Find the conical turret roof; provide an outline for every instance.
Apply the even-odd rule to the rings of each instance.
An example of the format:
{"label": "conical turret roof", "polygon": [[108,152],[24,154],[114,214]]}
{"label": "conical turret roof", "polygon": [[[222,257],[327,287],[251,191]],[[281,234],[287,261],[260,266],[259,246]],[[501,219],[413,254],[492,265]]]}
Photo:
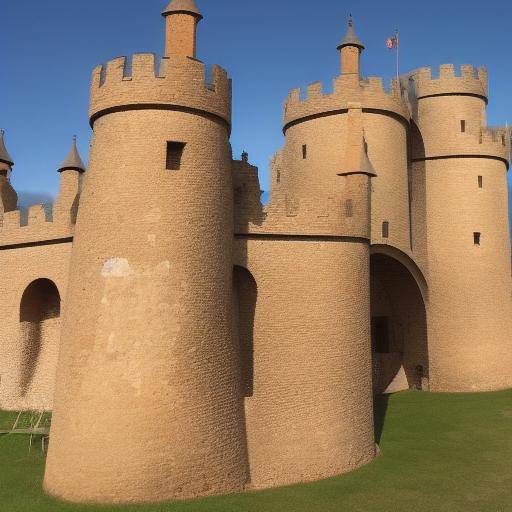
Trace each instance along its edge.
{"label": "conical turret roof", "polygon": [[65,160],[64,160],[59,168],[59,172],[67,170],[75,170],[81,172],[85,172],[85,166],[78,152],[76,144],[76,136],[74,136],[72,146],[70,151]]}
{"label": "conical turret roof", "polygon": [[367,150],[367,143],[363,138],[363,142],[360,161],[359,172],[372,176],[376,177],[377,175],[374,167],[369,158]]}
{"label": "conical turret roof", "polygon": [[[338,176],[346,176],[362,174],[372,177],[377,177],[376,171],[368,155],[368,148],[364,136],[360,136],[354,135],[355,138],[359,137],[359,140],[353,140],[353,143],[347,145],[347,161],[346,166],[347,170],[339,173]],[[354,138],[349,135],[349,139]]]}
{"label": "conical turret roof", "polygon": [[348,25],[348,30],[346,35],[337,48],[339,50],[346,46],[354,46],[359,48],[364,51],[365,47],[361,41],[355,33],[353,25],[353,19],[350,15]]}
{"label": "conical turret roof", "polygon": [[15,164],[12,158],[9,154],[5,146],[4,139],[4,130],[0,130],[0,162],[1,162],[5,163],[11,167]]}
{"label": "conical turret roof", "polygon": [[172,0],[165,9],[162,13],[164,17],[172,14],[181,13],[187,13],[192,15],[201,20],[203,17],[196,4],[194,0]]}

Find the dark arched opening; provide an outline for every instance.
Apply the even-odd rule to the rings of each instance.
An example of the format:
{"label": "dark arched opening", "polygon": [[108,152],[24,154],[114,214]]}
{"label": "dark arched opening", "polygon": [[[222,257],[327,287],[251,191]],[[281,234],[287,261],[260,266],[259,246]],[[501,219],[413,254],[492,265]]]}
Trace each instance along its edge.
{"label": "dark arched opening", "polygon": [[61,302],[60,295],[56,286],[53,282],[47,279],[39,279],[32,282],[25,290],[22,296],[20,306],[20,321],[22,348],[21,373],[20,379],[21,395],[26,396],[38,372],[43,374],[51,369],[40,367],[40,359],[46,345],[56,345],[58,339]]}
{"label": "dark arched opening", "polygon": [[[429,362],[427,336],[427,316],[425,302],[427,294],[426,285],[420,271],[414,265],[412,273],[406,265],[406,260],[401,261],[387,254],[373,252],[371,259],[371,301],[373,374],[374,392],[378,394],[406,389],[428,390]],[[419,283],[415,277],[415,272],[421,279]]]}
{"label": "dark arched opening", "polygon": [[254,328],[254,324],[257,296],[257,285],[255,280],[251,273],[243,267],[235,266],[233,278],[233,295],[234,299],[233,310],[233,318],[235,338],[239,340],[241,370],[242,378],[242,387],[245,398],[253,396],[254,376],[254,342],[253,338]]}

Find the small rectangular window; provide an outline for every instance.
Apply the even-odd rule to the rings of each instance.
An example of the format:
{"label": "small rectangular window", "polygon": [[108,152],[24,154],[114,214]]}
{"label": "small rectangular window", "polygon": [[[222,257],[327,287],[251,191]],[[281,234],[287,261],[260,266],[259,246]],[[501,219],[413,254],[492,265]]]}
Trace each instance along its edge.
{"label": "small rectangular window", "polygon": [[374,352],[383,354],[390,353],[389,323],[388,317],[373,317],[371,321],[371,329],[372,347]]}
{"label": "small rectangular window", "polygon": [[305,159],[307,158],[307,145],[303,145],[302,148],[302,158]]}
{"label": "small rectangular window", "polygon": [[167,142],[166,167],[167,170],[180,170],[181,164],[183,153],[186,143],[180,142]]}
{"label": "small rectangular window", "polygon": [[385,238],[389,238],[389,223],[390,222],[386,221],[382,223],[382,237]]}
{"label": "small rectangular window", "polygon": [[474,232],[474,245],[478,245],[478,247],[481,243],[481,233],[479,232]]}
{"label": "small rectangular window", "polygon": [[483,188],[483,176],[478,176],[478,186],[479,188]]}
{"label": "small rectangular window", "polygon": [[464,133],[465,133],[466,129],[466,122],[465,120],[461,120],[460,125],[461,123],[461,132]]}
{"label": "small rectangular window", "polygon": [[346,217],[353,217],[353,202],[351,199],[347,199],[345,203],[345,211]]}

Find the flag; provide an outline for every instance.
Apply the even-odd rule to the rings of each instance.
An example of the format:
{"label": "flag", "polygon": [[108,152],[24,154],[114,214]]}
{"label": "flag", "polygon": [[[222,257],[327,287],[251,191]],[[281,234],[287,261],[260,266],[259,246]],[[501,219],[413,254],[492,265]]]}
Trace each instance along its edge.
{"label": "flag", "polygon": [[399,44],[398,32],[396,32],[394,36],[388,38],[386,43],[388,49],[392,49],[397,48],[398,50]]}

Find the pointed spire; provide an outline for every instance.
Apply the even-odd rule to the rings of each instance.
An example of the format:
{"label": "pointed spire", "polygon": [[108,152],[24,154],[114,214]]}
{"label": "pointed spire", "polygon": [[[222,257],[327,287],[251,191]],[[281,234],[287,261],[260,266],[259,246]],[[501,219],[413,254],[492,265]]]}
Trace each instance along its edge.
{"label": "pointed spire", "polygon": [[365,49],[365,47],[361,41],[355,33],[353,25],[353,18],[350,14],[348,24],[348,30],[344,38],[336,49],[341,50],[343,47],[350,46],[358,47],[361,51]]}
{"label": "pointed spire", "polygon": [[337,175],[341,176],[345,176],[357,174],[364,174],[373,177],[377,176],[376,172],[368,156],[368,147],[365,136],[363,121],[363,112],[361,103],[348,103],[348,126],[346,144],[346,153],[344,163],[344,170]]}
{"label": "pointed spire", "polygon": [[359,157],[357,163],[353,163],[354,161],[353,159],[355,156],[352,150],[348,156],[349,160],[347,165],[349,170],[342,172],[338,173],[338,176],[347,176],[359,174],[363,174],[372,177],[377,177],[377,173],[372,163],[369,158],[367,148],[368,147],[366,141],[363,136],[359,143],[361,147],[359,153]]}
{"label": "pointed spire", "polygon": [[6,148],[4,141],[4,129],[0,130],[0,163],[4,163],[11,167],[15,166],[14,165],[14,162],[12,158],[9,154]]}
{"label": "pointed spire", "polygon": [[368,146],[363,135],[363,143],[361,151],[359,170],[360,173],[367,174],[368,176],[377,177],[377,174],[374,167],[369,158],[368,153]]}
{"label": "pointed spire", "polygon": [[60,172],[67,170],[75,170],[81,173],[85,172],[85,166],[78,152],[76,141],[78,139],[74,135],[72,146],[70,151],[66,158],[62,163],[58,170]]}
{"label": "pointed spire", "polygon": [[166,16],[174,14],[183,13],[190,14],[195,17],[200,21],[203,17],[196,4],[194,0],[172,0],[168,5],[164,11],[162,12],[162,16],[166,17]]}

